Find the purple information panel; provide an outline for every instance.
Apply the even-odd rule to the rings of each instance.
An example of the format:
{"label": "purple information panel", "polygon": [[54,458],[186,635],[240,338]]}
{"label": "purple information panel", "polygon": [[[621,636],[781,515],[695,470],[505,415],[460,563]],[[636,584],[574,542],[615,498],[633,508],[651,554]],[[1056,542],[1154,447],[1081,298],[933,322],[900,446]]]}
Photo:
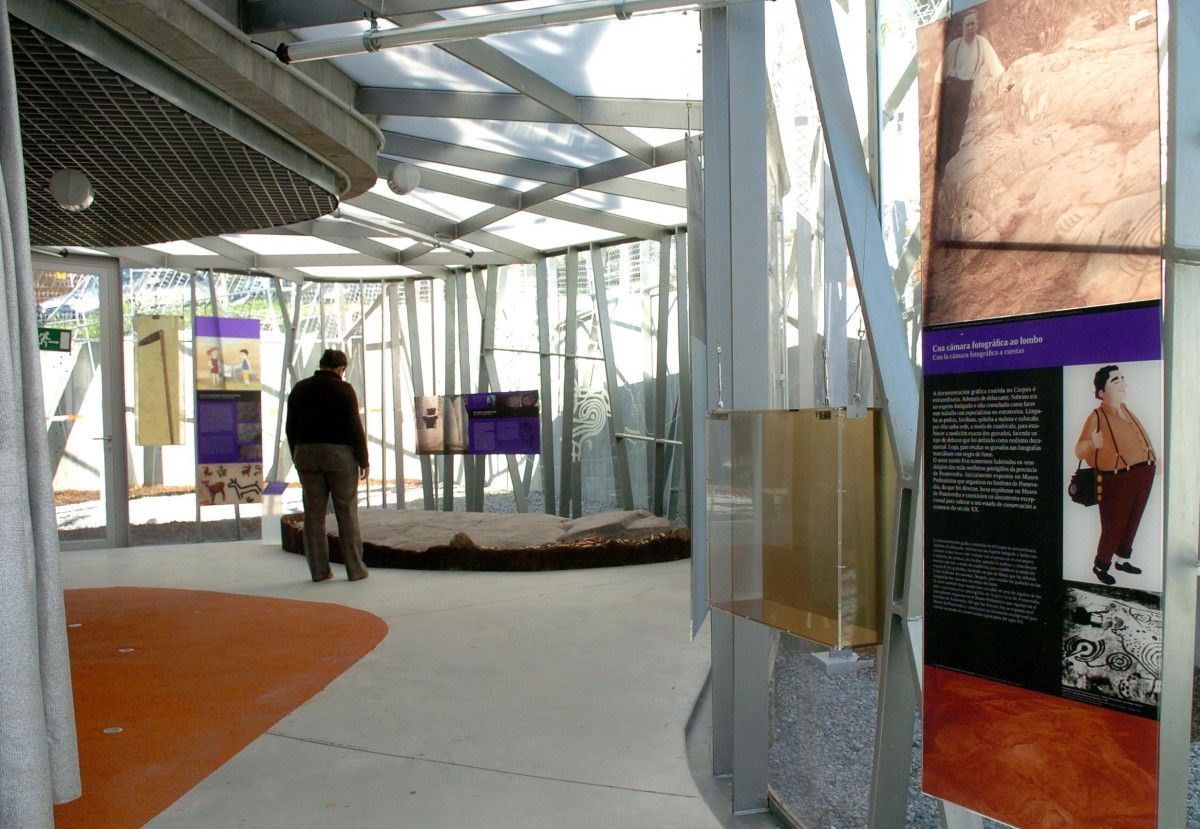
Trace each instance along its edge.
{"label": "purple information panel", "polygon": [[536,454],[540,452],[540,432],[538,391],[534,390],[466,395],[469,442],[468,454]]}
{"label": "purple information panel", "polygon": [[200,337],[211,337],[225,339],[247,339],[258,340],[260,336],[260,321],[255,319],[208,317],[199,316],[195,320],[195,334]]}
{"label": "purple information panel", "polygon": [[196,317],[194,323],[194,358],[196,401],[196,425],[197,495],[200,505],[251,503],[259,500],[262,490],[262,447],[260,322],[255,319]]}
{"label": "purple information panel", "polygon": [[1114,309],[1022,318],[992,323],[927,329],[923,332],[924,370],[925,375],[1041,368],[1118,360],[1159,360],[1161,355],[1160,303],[1151,302]]}

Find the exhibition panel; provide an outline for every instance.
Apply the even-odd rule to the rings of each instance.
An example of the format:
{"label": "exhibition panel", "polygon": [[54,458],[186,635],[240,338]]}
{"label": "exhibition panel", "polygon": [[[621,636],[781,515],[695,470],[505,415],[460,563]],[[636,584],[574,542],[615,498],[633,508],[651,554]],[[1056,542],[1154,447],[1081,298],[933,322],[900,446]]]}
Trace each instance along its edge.
{"label": "exhibition panel", "polygon": [[[987,0],[918,32],[921,101],[925,308],[923,341],[925,494],[924,791],[1013,825],[1037,826],[1051,813],[1060,826],[1094,826],[1119,816],[1123,826],[1158,826],[1158,751],[1164,653],[1162,244],[1157,9],[1143,2],[1038,4],[1020,0]],[[1077,780],[1099,780],[1117,772],[1124,786],[1096,786],[1081,799]]]}
{"label": "exhibition panel", "polygon": [[712,413],[709,419],[710,446],[716,450],[710,460],[708,515],[709,552],[714,573],[730,573],[729,583],[710,584],[711,606],[838,650],[879,643],[887,542],[892,520],[895,474],[881,419],[875,411],[851,412],[841,408],[815,410]]}

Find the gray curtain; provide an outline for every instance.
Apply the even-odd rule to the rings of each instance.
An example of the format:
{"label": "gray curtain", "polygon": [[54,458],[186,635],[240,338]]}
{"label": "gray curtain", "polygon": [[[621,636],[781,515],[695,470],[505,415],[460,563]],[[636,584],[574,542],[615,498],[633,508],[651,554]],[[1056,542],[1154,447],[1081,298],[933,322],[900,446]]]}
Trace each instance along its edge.
{"label": "gray curtain", "polygon": [[0,827],[53,827],[52,804],[79,797],[80,784],[57,536],[37,342],[24,177],[12,53],[6,0],[0,0],[0,178],[5,196],[0,203],[0,389],[0,467],[9,478],[0,502]]}

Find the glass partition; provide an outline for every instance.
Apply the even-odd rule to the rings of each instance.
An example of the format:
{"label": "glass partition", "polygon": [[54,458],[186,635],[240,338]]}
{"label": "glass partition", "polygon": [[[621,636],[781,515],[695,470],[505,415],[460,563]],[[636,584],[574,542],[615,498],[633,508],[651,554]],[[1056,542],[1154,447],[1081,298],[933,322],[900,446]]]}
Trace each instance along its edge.
{"label": "glass partition", "polygon": [[895,472],[883,422],[876,409],[857,416],[846,409],[711,413],[708,423],[709,466],[708,513],[711,565],[710,605],[836,649],[877,643],[880,639],[881,583],[893,508]]}

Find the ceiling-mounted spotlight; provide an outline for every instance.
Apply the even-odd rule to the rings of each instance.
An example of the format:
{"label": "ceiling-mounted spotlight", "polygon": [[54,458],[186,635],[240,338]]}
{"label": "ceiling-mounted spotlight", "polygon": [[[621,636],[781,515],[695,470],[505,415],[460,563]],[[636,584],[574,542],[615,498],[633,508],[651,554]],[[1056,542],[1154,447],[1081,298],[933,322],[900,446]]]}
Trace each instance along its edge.
{"label": "ceiling-mounted spotlight", "polygon": [[80,170],[73,168],[65,168],[55,173],[51,178],[48,189],[59,206],[65,210],[72,212],[82,211],[90,207],[94,200],[94,193],[88,176]]}
{"label": "ceiling-mounted spotlight", "polygon": [[397,195],[406,195],[418,187],[420,183],[420,171],[415,165],[404,163],[397,163],[390,172],[387,181],[389,189]]}

